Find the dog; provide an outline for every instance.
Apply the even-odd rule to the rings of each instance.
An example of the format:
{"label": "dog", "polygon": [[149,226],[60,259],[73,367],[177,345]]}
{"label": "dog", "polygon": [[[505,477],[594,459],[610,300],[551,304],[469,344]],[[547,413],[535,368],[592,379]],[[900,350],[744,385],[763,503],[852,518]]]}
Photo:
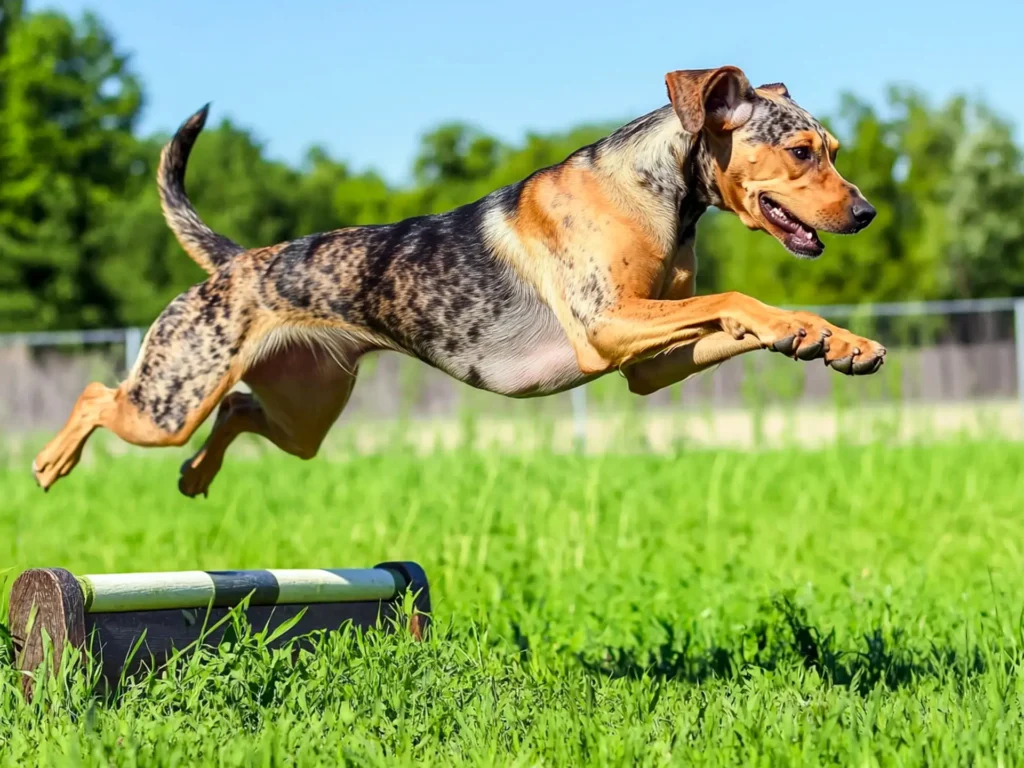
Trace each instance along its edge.
{"label": "dog", "polygon": [[[96,382],[85,387],[64,427],[33,460],[33,474],[44,491],[73,469],[91,432],[102,426],[137,446],[183,446],[219,404],[213,428],[203,447],[182,465],[178,489],[187,496],[206,495],[232,441],[243,432],[261,435],[289,454],[310,460],[349,400],[363,354],[388,349],[412,356],[471,386],[519,399],[562,392],[614,371],[622,372],[632,393],[647,395],[741,354],[765,348],[801,361],[820,359],[843,375],[873,374],[884,364],[885,348],[812,314],[778,309],[738,292],[696,296],[695,224],[710,205],[736,214],[749,229],[766,231],[799,258],[816,258],[824,249],[816,230],[852,235],[870,224],[877,211],[834,167],[840,143],[778,83],[753,88],[741,68],[725,66],[713,69],[672,71],[664,77],[670,102],[528,178],[447,213],[414,217],[392,224],[345,228],[250,250],[209,229],[185,195],[186,161],[207,117],[209,104],[185,122],[162,152],[157,176],[163,215],[181,246],[210,276],[175,298],[152,324],[128,378],[114,390]],[[243,381],[251,393],[230,390]]]}

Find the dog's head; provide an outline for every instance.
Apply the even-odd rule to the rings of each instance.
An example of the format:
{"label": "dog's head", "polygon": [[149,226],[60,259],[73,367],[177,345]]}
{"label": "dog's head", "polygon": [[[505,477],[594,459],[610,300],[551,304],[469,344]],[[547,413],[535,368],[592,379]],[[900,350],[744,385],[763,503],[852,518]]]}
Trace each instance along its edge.
{"label": "dog's head", "polygon": [[840,143],[816,120],[792,100],[785,86],[779,83],[752,88],[742,70],[729,66],[716,69],[675,71],[665,75],[669,97],[685,131],[705,138],[713,160],[713,176],[723,207],[737,214],[748,228],[768,231],[797,257],[815,258],[825,250],[816,230],[839,234],[853,234],[865,228],[877,213],[857,188],[838,173],[834,164]]}

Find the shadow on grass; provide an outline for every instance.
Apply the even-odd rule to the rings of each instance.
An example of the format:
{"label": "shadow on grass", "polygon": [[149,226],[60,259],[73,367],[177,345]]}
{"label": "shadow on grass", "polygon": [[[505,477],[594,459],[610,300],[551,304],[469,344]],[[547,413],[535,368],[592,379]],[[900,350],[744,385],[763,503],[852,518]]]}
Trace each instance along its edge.
{"label": "shadow on grass", "polygon": [[807,621],[806,612],[786,598],[773,603],[769,616],[747,630],[731,645],[712,644],[698,649],[690,634],[680,635],[672,625],[660,622],[666,639],[654,648],[605,648],[597,654],[577,654],[578,661],[589,671],[613,677],[660,679],[699,683],[711,679],[736,680],[755,669],[771,671],[796,664],[815,671],[826,683],[846,687],[865,695],[880,684],[890,689],[906,686],[924,678],[965,681],[983,674],[987,668],[981,650],[976,646],[966,651],[948,646],[933,645],[926,650],[914,649],[902,643],[903,632],[897,629],[887,638],[879,627],[861,636],[862,646],[849,650],[837,649],[834,631],[824,632]]}

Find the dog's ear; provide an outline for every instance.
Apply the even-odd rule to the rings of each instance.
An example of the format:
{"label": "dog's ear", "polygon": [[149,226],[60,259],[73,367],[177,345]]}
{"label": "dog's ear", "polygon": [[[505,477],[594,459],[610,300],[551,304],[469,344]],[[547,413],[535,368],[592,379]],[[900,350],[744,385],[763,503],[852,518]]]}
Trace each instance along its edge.
{"label": "dog's ear", "polygon": [[685,130],[694,135],[706,127],[718,132],[734,130],[748,121],[753,111],[753,91],[747,78],[739,68],[732,66],[726,66],[715,69],[674,71],[666,74],[665,79],[670,101]]}
{"label": "dog's ear", "polygon": [[757,90],[761,90],[768,91],[788,99],[791,98],[790,94],[786,86],[782,83],[771,83],[760,86]]}

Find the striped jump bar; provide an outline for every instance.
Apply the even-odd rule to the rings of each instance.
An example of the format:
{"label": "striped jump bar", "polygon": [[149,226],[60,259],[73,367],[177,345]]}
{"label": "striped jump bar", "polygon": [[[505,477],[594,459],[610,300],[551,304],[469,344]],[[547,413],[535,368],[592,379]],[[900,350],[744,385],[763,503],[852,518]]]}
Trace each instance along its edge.
{"label": "striped jump bar", "polygon": [[285,569],[209,571],[150,572],[75,576],[83,592],[86,613],[108,613],[185,608],[230,607],[238,604],[248,596],[250,605],[272,605],[390,600],[408,587],[400,573],[384,568],[365,569]]}

